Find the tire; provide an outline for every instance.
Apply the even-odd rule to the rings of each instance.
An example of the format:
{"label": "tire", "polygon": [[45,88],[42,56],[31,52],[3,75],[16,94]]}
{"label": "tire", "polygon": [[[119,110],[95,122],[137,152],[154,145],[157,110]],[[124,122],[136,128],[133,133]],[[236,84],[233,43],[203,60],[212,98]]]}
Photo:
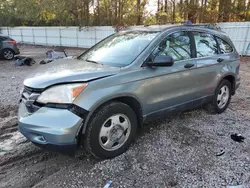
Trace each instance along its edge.
{"label": "tire", "polygon": [[136,115],[134,111],[127,105],[123,103],[119,102],[112,102],[103,106],[93,114],[91,119],[88,125],[84,139],[85,149],[95,157],[102,159],[106,159],[115,157],[125,152],[129,147],[131,143],[134,139],[136,135],[138,124]]}
{"label": "tire", "polygon": [[[219,114],[225,111],[227,108],[231,100],[232,92],[232,84],[227,80],[222,80],[222,81],[217,88],[215,92],[215,94],[211,103],[206,106],[206,109],[209,113],[214,114]],[[222,97],[220,101],[218,95],[223,96],[224,96],[222,93],[223,90],[224,92],[226,87],[228,91],[228,97],[223,98]],[[227,94],[224,95],[226,96]]]}
{"label": "tire", "polygon": [[4,49],[2,52],[2,56],[3,56],[5,60],[13,60],[14,59],[14,55],[15,55],[14,51],[10,49]]}

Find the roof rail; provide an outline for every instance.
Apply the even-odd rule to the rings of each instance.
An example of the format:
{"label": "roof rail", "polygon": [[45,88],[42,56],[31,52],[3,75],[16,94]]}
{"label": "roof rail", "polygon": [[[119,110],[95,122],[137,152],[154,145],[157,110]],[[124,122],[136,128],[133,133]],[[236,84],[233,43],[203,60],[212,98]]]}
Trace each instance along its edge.
{"label": "roof rail", "polygon": [[191,25],[187,24],[183,24],[186,26],[191,27],[200,27],[216,30],[221,31],[221,28],[216,24],[189,24]]}

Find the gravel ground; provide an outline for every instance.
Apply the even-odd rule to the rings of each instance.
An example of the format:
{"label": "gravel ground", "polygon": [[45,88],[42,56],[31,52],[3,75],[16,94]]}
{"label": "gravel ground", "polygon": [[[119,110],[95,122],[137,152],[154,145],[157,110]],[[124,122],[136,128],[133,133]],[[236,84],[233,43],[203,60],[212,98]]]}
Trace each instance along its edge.
{"label": "gravel ground", "polygon": [[[50,188],[57,187],[103,187],[108,180],[113,180],[111,187],[223,187],[229,185],[244,185],[250,187],[250,92],[250,59],[244,58],[241,64],[241,71],[242,80],[240,88],[225,113],[218,115],[211,115],[200,109],[183,113],[146,124],[140,131],[137,139],[127,152],[113,159],[100,161],[92,158],[83,152],[74,157],[67,156],[42,150],[29,142],[17,131],[17,106],[19,94],[23,80],[28,73],[36,68],[39,64],[29,67],[16,67],[13,62],[0,61],[0,184],[0,188],[5,187],[46,187]],[[48,48],[21,46],[21,55],[31,55],[39,62],[43,57]],[[234,142],[229,136],[234,133],[240,133],[245,137],[245,141],[241,143]],[[66,49],[69,54],[79,54],[81,50]],[[222,150],[226,152],[221,156],[215,156]]]}

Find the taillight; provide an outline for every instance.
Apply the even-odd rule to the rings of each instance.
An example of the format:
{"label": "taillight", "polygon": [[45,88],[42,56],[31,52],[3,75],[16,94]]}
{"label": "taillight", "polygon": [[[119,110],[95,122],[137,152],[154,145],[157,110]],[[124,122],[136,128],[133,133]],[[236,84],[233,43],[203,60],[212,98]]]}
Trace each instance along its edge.
{"label": "taillight", "polygon": [[12,40],[11,40],[7,42],[14,45],[17,45],[16,41]]}

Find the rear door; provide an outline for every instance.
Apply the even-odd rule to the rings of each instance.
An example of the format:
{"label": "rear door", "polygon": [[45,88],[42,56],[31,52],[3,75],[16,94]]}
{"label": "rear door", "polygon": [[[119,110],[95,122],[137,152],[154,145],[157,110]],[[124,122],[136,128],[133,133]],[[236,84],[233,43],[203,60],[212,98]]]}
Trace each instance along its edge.
{"label": "rear door", "polygon": [[224,66],[222,70],[228,70],[227,74],[232,74],[235,76],[236,82],[235,84],[239,84],[240,80],[239,70],[240,66],[239,54],[233,46],[234,46],[230,39],[226,37],[221,36],[216,36],[216,39],[218,43],[220,50],[220,55],[221,61]]}
{"label": "rear door", "polygon": [[199,76],[197,80],[196,80],[198,91],[196,94],[197,98],[204,98],[213,95],[214,91],[214,90],[217,85],[218,76],[217,76],[222,68],[220,56],[220,51],[218,47],[217,42],[215,38],[212,34],[206,33],[208,32],[192,31],[195,43],[196,50],[196,54],[197,74],[199,74]]}

